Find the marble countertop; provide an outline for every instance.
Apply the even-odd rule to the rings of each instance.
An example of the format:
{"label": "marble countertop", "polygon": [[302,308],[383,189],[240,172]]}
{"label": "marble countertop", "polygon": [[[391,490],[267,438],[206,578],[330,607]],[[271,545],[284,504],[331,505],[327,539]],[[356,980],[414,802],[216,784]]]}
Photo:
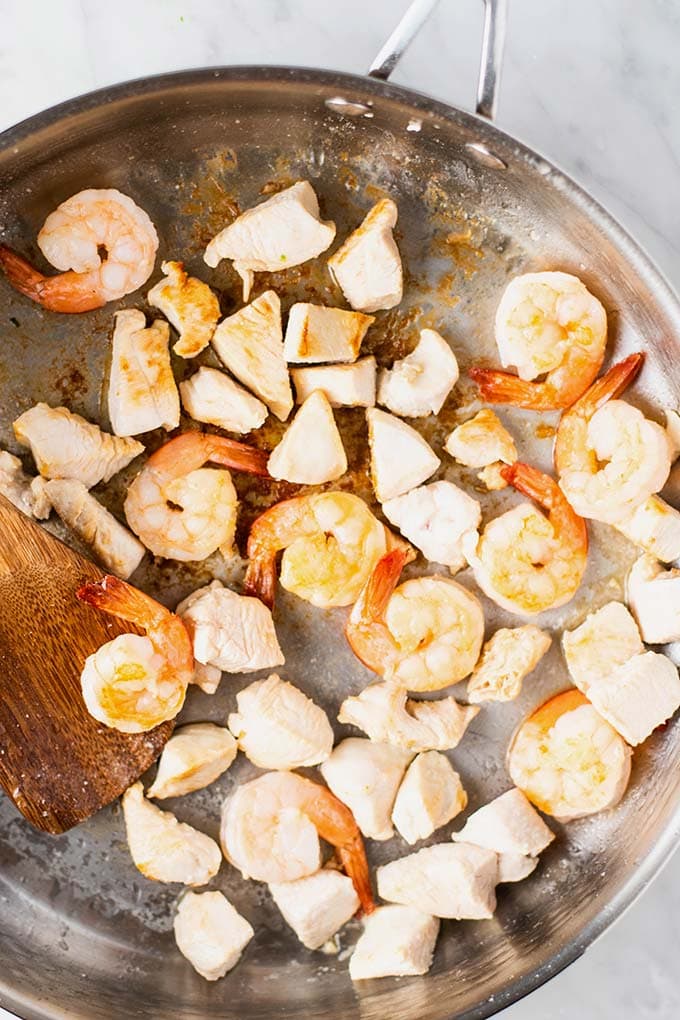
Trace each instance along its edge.
{"label": "marble countertop", "polygon": [[[512,0],[498,123],[566,169],[608,207],[646,248],[675,287],[680,287],[680,204],[677,200],[680,171],[680,117],[676,111],[680,86],[680,5],[668,0]],[[57,2],[0,0],[0,130],[31,114],[67,98],[116,81],[185,67],[235,63],[296,64],[365,72],[407,0],[146,0],[119,0],[114,4],[61,0]],[[680,944],[680,855],[676,855],[664,872],[618,924],[598,941],[578,962],[528,998],[501,1013],[503,1020],[620,1020],[670,1020],[680,1014],[677,949]],[[394,80],[466,108],[473,104],[482,16],[480,0],[443,0],[393,75]]]}

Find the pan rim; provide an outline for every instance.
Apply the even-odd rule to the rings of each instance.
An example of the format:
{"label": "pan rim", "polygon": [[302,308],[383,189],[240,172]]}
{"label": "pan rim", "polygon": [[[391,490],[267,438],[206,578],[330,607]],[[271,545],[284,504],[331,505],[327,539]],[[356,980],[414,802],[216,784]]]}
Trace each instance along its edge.
{"label": "pan rim", "polygon": [[[400,102],[414,111],[433,115],[474,133],[480,141],[511,149],[514,158],[539,171],[547,185],[563,192],[600,227],[640,276],[646,279],[654,296],[680,331],[680,297],[646,251],[604,206],[563,169],[529,145],[479,116],[410,88],[347,72],[281,65],[217,65],[140,77],[94,90],[55,105],[25,119],[0,133],[0,153],[14,148],[37,132],[109,103],[216,81],[231,83],[314,85],[339,91],[360,92],[367,96]],[[632,906],[672,857],[680,837],[680,790],[677,803],[650,853],[632,869],[628,878],[602,911],[573,938],[528,975],[520,976],[494,997],[459,1015],[459,1020],[485,1020],[533,992],[570,965]],[[66,1015],[59,1006],[47,1012],[37,997],[18,995],[0,974],[0,1005],[24,1020],[62,1020]]]}

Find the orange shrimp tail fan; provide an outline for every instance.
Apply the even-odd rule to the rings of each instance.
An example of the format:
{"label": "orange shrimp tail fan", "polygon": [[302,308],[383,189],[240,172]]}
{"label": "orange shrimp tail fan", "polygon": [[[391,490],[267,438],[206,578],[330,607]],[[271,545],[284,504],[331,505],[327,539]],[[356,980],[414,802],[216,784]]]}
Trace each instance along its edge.
{"label": "orange shrimp tail fan", "polygon": [[49,277],[41,273],[24,258],[10,248],[0,245],[0,265],[11,285],[18,291],[51,311],[67,313],[81,313],[102,307],[105,301],[91,288],[83,286],[83,274],[68,272]]}
{"label": "orange shrimp tail fan", "polygon": [[77,590],[76,595],[79,600],[109,614],[133,623],[148,626],[152,624],[156,616],[163,616],[167,611],[147,595],[113,575],[106,575],[98,582],[85,584]]}

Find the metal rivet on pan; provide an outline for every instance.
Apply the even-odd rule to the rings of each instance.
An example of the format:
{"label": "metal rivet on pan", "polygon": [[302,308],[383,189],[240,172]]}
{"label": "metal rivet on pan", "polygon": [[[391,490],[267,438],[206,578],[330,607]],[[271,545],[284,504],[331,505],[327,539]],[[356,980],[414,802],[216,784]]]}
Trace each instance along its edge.
{"label": "metal rivet on pan", "polygon": [[505,170],[509,166],[506,162],[492,152],[484,143],[478,142],[469,142],[465,144],[465,148],[479,164],[494,169]]}
{"label": "metal rivet on pan", "polygon": [[370,105],[348,100],[340,96],[336,96],[328,98],[324,101],[327,108],[344,115],[355,117],[360,116],[372,117],[373,113]]}

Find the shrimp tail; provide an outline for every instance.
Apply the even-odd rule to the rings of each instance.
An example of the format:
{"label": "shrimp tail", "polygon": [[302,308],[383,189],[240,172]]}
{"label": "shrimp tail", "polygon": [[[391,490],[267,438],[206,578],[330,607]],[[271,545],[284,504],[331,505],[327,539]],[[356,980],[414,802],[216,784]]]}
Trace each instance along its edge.
{"label": "shrimp tail", "polygon": [[77,590],[76,595],[79,600],[94,607],[128,622],[137,624],[148,629],[161,621],[168,611],[153,599],[124,581],[112,575],[106,575],[98,582],[85,584]]}
{"label": "shrimp tail", "polygon": [[276,585],[276,556],[267,556],[253,557],[249,550],[251,558],[247,568],[244,583],[244,594],[258,598],[271,610],[274,606]]}
{"label": "shrimp tail", "polygon": [[526,381],[513,374],[500,371],[474,367],[469,370],[469,375],[478,386],[483,399],[491,403],[504,404],[511,404],[522,407],[537,408],[536,404],[538,384]]}
{"label": "shrimp tail", "polygon": [[351,842],[337,848],[338,857],[345,872],[352,882],[359,899],[363,913],[367,915],[372,913],[376,908],[371,887],[369,870],[362,838],[358,834]]}
{"label": "shrimp tail", "polygon": [[94,288],[84,283],[83,274],[68,272],[49,277],[41,273],[25,259],[7,246],[0,245],[0,265],[11,285],[18,291],[48,310],[67,313],[79,313],[89,311],[103,306],[105,302],[96,292]]}
{"label": "shrimp tail", "polygon": [[368,669],[387,677],[396,652],[395,641],[383,618],[403,568],[409,557],[408,552],[400,547],[383,556],[378,562],[355,603],[345,627],[345,636],[353,652]]}
{"label": "shrimp tail", "polygon": [[517,461],[513,464],[503,466],[500,472],[502,477],[518,491],[531,498],[547,509],[552,509],[556,502],[564,498],[556,482],[549,476],[535,468],[525,463]]}
{"label": "shrimp tail", "polygon": [[409,557],[408,552],[402,548],[395,548],[380,559],[361,593],[352,613],[352,617],[359,616],[366,622],[381,620],[385,612],[403,568]]}
{"label": "shrimp tail", "polygon": [[609,400],[618,398],[637,376],[642,366],[644,359],[644,352],[638,352],[628,356],[621,361],[613,365],[607,372],[594,382],[572,409],[575,412],[585,411],[590,417]]}
{"label": "shrimp tail", "polygon": [[214,435],[206,435],[207,446],[210,460],[231,469],[264,477],[270,477],[267,468],[269,453],[237,441]]}

